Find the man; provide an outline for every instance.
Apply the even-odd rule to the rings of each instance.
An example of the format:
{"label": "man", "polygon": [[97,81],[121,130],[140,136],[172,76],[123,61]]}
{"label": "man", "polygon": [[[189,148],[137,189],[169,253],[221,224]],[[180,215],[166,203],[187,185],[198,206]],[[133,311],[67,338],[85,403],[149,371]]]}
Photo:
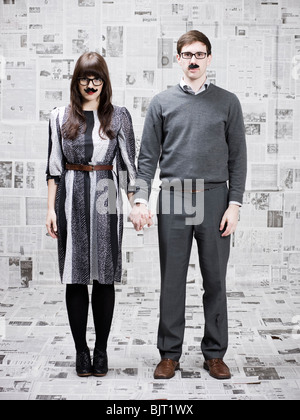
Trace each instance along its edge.
{"label": "man", "polygon": [[[182,191],[183,195],[190,193],[195,203],[198,194],[204,194],[204,219],[202,223],[191,225],[186,223],[187,214],[174,211],[175,203],[171,204],[171,214],[158,213],[158,228],[160,252],[161,274],[160,320],[158,335],[158,348],[162,359],[154,373],[154,379],[170,379],[180,367],[179,361],[181,356],[185,325],[185,311],[186,281],[193,236],[197,242],[204,291],[203,302],[205,321],[205,329],[201,347],[205,359],[204,367],[212,377],[219,379],[229,379],[232,375],[223,360],[228,346],[228,331],[226,289],[226,273],[230,247],[230,236],[235,230],[238,224],[239,208],[242,204],[246,178],[246,153],[245,130],[241,106],[237,96],[210,83],[207,77],[207,70],[212,60],[211,45],[209,39],[200,31],[191,31],[179,38],[177,60],[184,74],[180,84],[154,97],[151,103],[146,117],[138,166],[138,180],[141,186],[135,197],[135,203],[130,217],[137,231],[142,229],[145,224],[151,225],[151,218],[147,204],[158,161],[160,165],[162,185],[172,179],[193,180],[193,185],[190,191]],[[196,180],[204,180],[204,192],[198,190]],[[162,206],[162,190],[160,196],[160,210]]]}

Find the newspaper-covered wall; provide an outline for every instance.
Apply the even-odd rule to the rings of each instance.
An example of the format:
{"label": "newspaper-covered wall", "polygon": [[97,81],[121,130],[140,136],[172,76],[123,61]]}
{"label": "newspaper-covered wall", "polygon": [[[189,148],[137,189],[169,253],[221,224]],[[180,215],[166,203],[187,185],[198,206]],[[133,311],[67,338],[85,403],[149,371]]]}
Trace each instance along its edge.
{"label": "newspaper-covered wall", "polygon": [[[0,265],[0,288],[47,284],[56,284],[59,280],[55,242],[46,235],[47,192],[45,174],[49,112],[55,107],[68,104],[70,82],[75,62],[81,54],[87,51],[97,51],[106,58],[111,74],[114,104],[127,107],[133,116],[138,152],[145,115],[151,98],[157,93],[179,82],[181,71],[176,62],[176,42],[181,35],[191,29],[201,30],[211,39],[213,47],[213,61],[208,73],[212,82],[237,94],[242,103],[247,135],[249,170],[244,205],[241,212],[238,230],[232,237],[232,249],[227,281],[232,284],[240,282],[249,284],[276,285],[299,283],[300,272],[300,0],[199,0],[195,1],[149,0],[53,0],[44,2],[37,0],[2,0],[0,4]],[[137,234],[126,220],[124,236],[124,269],[123,282],[156,281],[159,276],[158,249],[156,227]],[[199,276],[197,254],[194,249],[189,270],[189,281],[193,283]]]}

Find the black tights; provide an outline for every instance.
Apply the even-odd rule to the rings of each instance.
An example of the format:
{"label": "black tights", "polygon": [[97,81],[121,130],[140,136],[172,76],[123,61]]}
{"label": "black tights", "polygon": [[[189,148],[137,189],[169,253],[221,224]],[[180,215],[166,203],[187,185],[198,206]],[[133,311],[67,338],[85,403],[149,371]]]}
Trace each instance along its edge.
{"label": "black tights", "polygon": [[[102,351],[106,351],[108,339],[111,327],[115,302],[115,290],[114,285],[102,285],[98,282],[94,280],[91,301],[95,328],[96,338],[95,347]],[[89,305],[89,299],[88,286],[84,285],[72,284],[66,286],[66,302],[70,326],[77,352],[81,352],[87,348],[86,334],[87,328]]]}

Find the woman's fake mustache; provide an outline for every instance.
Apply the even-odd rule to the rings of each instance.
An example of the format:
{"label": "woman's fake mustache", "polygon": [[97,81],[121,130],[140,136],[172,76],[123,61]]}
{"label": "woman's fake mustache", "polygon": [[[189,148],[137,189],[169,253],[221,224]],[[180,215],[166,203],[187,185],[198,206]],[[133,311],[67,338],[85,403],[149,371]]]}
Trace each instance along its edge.
{"label": "woman's fake mustache", "polygon": [[91,92],[95,93],[98,92],[98,89],[91,88],[87,88],[86,90],[85,88],[85,91],[87,94]]}

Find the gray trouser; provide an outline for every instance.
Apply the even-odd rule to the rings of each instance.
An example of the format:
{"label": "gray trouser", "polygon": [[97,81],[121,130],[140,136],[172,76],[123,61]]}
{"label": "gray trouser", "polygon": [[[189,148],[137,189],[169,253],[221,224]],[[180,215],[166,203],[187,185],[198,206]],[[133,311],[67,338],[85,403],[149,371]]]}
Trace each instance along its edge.
{"label": "gray trouser", "polygon": [[[162,357],[178,361],[182,353],[182,346],[184,337],[185,321],[186,281],[192,245],[194,235],[197,243],[200,267],[203,280],[204,293],[203,298],[203,304],[205,320],[205,328],[201,348],[205,359],[223,358],[227,350],[228,344],[228,331],[226,285],[226,276],[227,266],[230,250],[230,237],[222,238],[219,229],[221,220],[228,206],[228,193],[227,184],[204,192],[204,219],[202,224],[189,226],[185,224],[186,214],[158,214],[158,228],[160,253],[161,275],[160,319],[158,335],[158,348]],[[159,202],[161,206],[161,192]]]}

